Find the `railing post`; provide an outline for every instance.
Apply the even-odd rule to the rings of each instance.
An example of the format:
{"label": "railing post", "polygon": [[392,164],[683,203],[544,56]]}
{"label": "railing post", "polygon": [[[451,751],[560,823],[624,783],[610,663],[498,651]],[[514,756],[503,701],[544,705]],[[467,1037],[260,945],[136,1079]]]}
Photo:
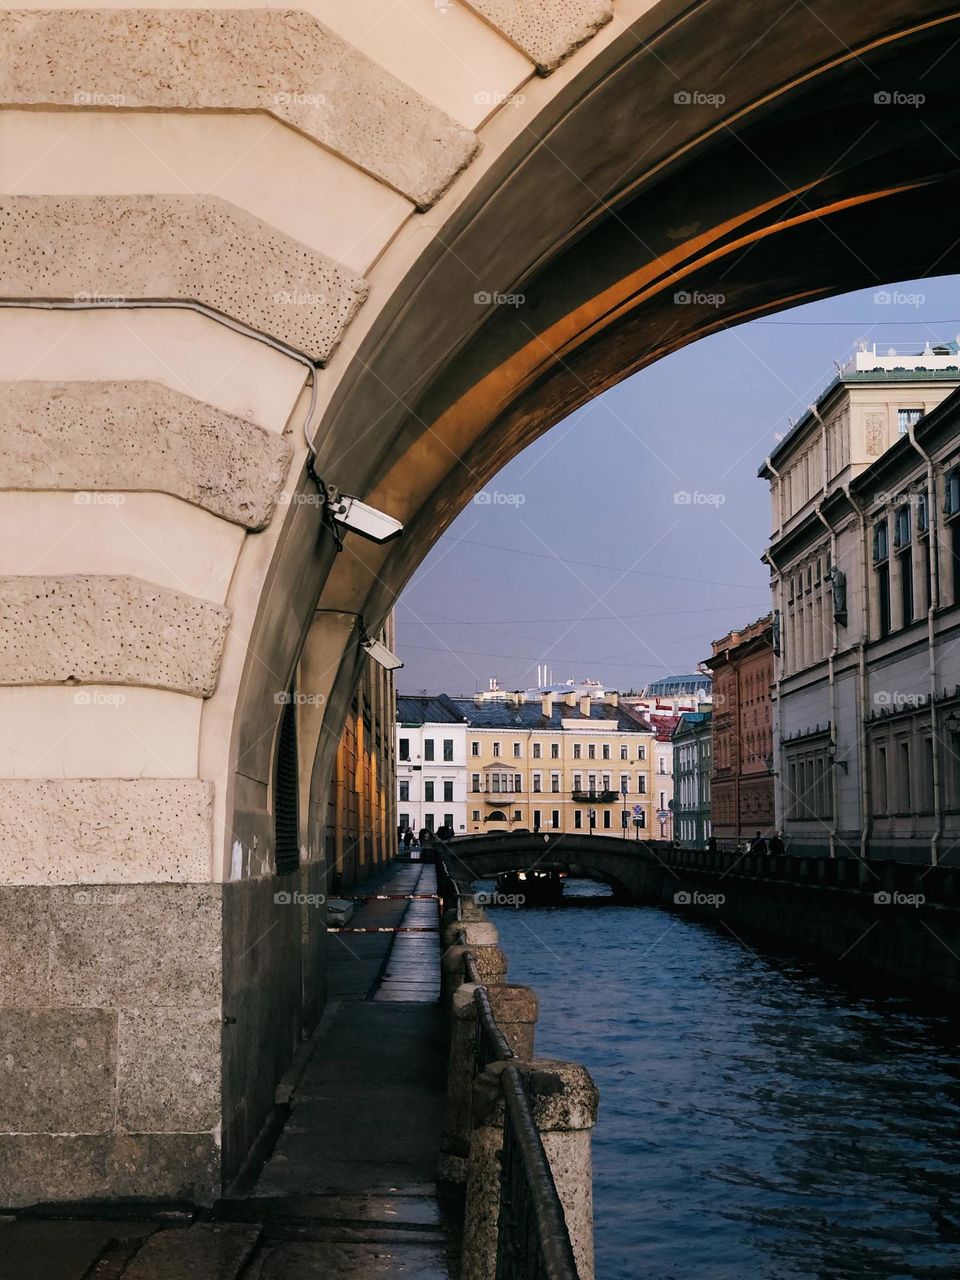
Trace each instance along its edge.
{"label": "railing post", "polygon": [[513,984],[494,984],[487,987],[488,995],[496,1022],[519,1060],[531,1060],[534,1056],[535,1036],[539,1007],[538,997],[531,987]]}
{"label": "railing post", "polygon": [[[578,1064],[546,1059],[535,1060],[516,1064],[522,1073],[531,1100],[534,1123],[538,1129],[556,1186],[573,1248],[580,1280],[594,1280],[593,1216],[591,1138],[600,1096],[587,1070]],[[473,1127],[471,1136],[464,1225],[461,1280],[495,1280],[501,1186],[501,1154],[504,1138],[504,1103],[499,1077],[506,1064],[493,1062],[477,1079],[473,1094]]]}
{"label": "railing post", "polygon": [[462,983],[452,996],[451,1029],[444,1128],[441,1140],[438,1167],[438,1175],[440,1180],[460,1184],[466,1183],[471,1131],[471,1111],[477,1028],[477,1013],[475,999],[476,983]]}

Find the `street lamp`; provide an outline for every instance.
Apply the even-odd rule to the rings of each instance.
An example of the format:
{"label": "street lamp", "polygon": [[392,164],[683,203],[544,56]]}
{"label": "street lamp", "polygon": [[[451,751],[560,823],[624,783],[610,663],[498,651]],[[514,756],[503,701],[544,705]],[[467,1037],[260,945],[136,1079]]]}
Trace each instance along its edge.
{"label": "street lamp", "polygon": [[848,762],[842,758],[838,758],[838,750],[836,740],[832,740],[828,743],[827,750],[827,754],[830,760],[831,764],[842,768],[845,774],[848,772]]}

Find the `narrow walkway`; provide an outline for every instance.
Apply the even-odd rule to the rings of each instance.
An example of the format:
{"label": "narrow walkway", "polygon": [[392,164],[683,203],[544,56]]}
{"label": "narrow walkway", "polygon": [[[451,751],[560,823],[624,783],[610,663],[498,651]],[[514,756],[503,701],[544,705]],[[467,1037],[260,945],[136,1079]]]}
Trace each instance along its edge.
{"label": "narrow walkway", "polygon": [[[440,968],[437,900],[410,901],[387,897],[362,903],[350,922],[351,928],[390,929],[399,926],[419,932],[331,933],[330,1000],[310,1057],[294,1087],[290,1116],[249,1199],[220,1204],[218,1219],[260,1223],[263,1231],[253,1273],[260,1280],[312,1280],[334,1276],[341,1280],[415,1276],[423,1280],[446,1280],[451,1271],[434,1180],[445,1090],[445,1058],[438,1003]],[[412,864],[393,868],[374,890],[383,894],[436,894],[434,867]]]}

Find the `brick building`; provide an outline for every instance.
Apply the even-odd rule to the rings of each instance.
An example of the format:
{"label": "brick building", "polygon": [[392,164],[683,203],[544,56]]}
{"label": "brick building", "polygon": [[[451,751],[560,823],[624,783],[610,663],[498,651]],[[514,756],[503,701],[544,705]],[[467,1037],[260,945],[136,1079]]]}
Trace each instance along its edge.
{"label": "brick building", "polygon": [[712,832],[721,843],[752,839],[757,830],[768,836],[776,829],[773,767],[773,722],[771,688],[774,678],[773,619],[772,613],[712,643],[713,654],[707,663],[713,673],[713,731]]}

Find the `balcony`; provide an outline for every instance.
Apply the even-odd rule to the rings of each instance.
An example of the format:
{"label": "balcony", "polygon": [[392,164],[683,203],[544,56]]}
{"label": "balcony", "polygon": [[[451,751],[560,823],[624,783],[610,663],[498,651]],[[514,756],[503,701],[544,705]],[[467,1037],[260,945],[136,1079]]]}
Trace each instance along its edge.
{"label": "balcony", "polygon": [[571,794],[574,801],[579,803],[610,804],[617,802],[621,798],[619,792],[612,790],[583,790],[574,789]]}
{"label": "balcony", "polygon": [[496,804],[498,805],[516,802],[520,797],[520,793],[513,791],[502,791],[498,792],[490,791],[485,791],[482,793],[471,793],[474,795],[482,795],[483,801],[488,804]]}

